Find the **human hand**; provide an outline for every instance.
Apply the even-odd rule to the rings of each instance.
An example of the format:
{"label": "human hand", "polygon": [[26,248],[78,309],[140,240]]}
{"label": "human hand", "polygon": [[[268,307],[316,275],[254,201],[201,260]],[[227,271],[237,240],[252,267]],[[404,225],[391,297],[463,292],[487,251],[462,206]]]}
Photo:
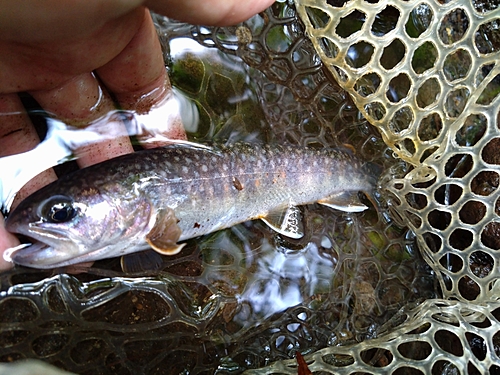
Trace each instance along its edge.
{"label": "human hand", "polygon": [[[16,93],[27,92],[33,96],[44,109],[69,125],[82,126],[102,117],[115,108],[111,95],[121,108],[145,114],[169,96],[171,87],[165,69],[161,48],[147,7],[161,14],[183,21],[208,25],[224,25],[235,24],[248,18],[269,6],[274,0],[257,0],[250,2],[240,2],[236,0],[182,0],[177,1],[153,0],[77,0],[70,2],[59,0],[43,1],[29,0],[21,6],[12,0],[0,4],[0,115],[2,120],[0,128],[0,157],[32,150],[40,141]],[[78,163],[82,167],[133,151],[125,130],[123,136],[79,148],[76,152],[79,158]],[[13,206],[32,192],[56,179],[53,170],[47,170],[28,183],[17,195]],[[17,238],[5,231],[0,219],[0,269],[10,268],[11,264],[4,261],[2,255],[5,249],[18,244]],[[172,138],[186,137],[178,118],[165,132],[166,136]]]}

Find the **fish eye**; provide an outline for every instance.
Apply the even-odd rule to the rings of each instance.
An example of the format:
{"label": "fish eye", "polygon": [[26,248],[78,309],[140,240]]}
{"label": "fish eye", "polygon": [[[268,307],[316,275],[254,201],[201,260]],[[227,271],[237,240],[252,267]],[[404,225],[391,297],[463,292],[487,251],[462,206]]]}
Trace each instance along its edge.
{"label": "fish eye", "polygon": [[73,202],[70,198],[63,196],[56,196],[47,201],[44,205],[42,211],[42,217],[45,221],[53,223],[62,223],[67,222],[71,220],[76,216],[77,212],[76,208],[74,207]]}

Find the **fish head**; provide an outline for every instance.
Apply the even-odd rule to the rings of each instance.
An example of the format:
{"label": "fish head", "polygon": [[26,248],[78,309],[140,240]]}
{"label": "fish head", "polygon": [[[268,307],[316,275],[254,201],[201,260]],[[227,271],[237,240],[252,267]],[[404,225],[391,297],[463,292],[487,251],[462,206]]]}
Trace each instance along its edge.
{"label": "fish head", "polygon": [[127,247],[124,243],[140,236],[144,226],[149,224],[150,206],[146,200],[139,201],[134,197],[120,195],[118,191],[79,185],[76,181],[68,188],[64,181],[56,182],[34,193],[23,201],[11,212],[6,221],[6,229],[10,232],[26,236],[33,240],[31,245],[12,252],[10,256],[14,263],[37,268],[50,268],[111,257],[122,254],[121,250]]}

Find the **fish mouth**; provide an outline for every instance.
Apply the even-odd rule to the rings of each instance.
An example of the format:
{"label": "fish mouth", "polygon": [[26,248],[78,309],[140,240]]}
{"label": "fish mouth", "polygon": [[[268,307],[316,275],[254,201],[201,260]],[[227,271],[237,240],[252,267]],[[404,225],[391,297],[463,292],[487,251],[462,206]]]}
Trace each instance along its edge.
{"label": "fish mouth", "polygon": [[[45,267],[45,262],[42,261],[40,254],[45,254],[51,250],[50,246],[44,243],[37,241],[31,241],[34,243],[24,243],[15,247],[10,248],[6,250],[3,255],[4,260],[25,266],[32,267],[41,268],[48,268],[53,266],[51,265],[46,265],[48,267]],[[47,255],[44,255],[45,260],[47,259]]]}
{"label": "fish mouth", "polygon": [[25,220],[21,220],[10,216],[6,219],[5,228],[10,232],[29,237],[28,241],[33,243],[33,240],[50,243],[51,240],[62,241],[68,241],[67,235],[67,231],[65,228],[61,228],[56,225],[42,221],[43,220],[32,221],[27,224],[24,224]]}
{"label": "fish mouth", "polygon": [[28,231],[27,235],[30,235],[36,238],[41,237],[47,239],[51,239],[59,241],[70,241],[67,237],[67,231],[51,224],[40,221],[34,223],[30,223],[28,227]]}
{"label": "fish mouth", "polygon": [[38,241],[30,241],[33,243],[25,243],[15,247],[7,249],[4,253],[3,256],[5,260],[23,266],[40,269],[51,269],[89,261],[89,258],[92,258],[97,251],[75,256],[71,254],[71,252],[66,249],[55,248],[45,243]]}
{"label": "fish mouth", "polygon": [[[20,245],[6,250],[3,255],[5,260],[20,265],[35,268],[41,268],[45,269],[57,267],[66,263],[75,255],[74,249],[70,249],[71,240],[67,238],[67,234],[62,230],[42,221],[31,222],[26,226],[21,225],[19,220],[13,220],[8,218],[6,222],[6,229],[12,233],[17,233],[27,242]],[[65,252],[61,248],[61,244],[65,248]]]}
{"label": "fish mouth", "polygon": [[[21,235],[27,243],[8,249],[4,254],[4,259],[13,263],[33,268],[45,269],[54,268],[74,263],[73,259],[77,258],[80,254],[80,250],[77,242],[71,240],[63,229],[54,227],[49,224],[42,222],[35,222],[29,224],[27,228],[23,230],[12,231]],[[9,229],[19,229],[10,227]]]}

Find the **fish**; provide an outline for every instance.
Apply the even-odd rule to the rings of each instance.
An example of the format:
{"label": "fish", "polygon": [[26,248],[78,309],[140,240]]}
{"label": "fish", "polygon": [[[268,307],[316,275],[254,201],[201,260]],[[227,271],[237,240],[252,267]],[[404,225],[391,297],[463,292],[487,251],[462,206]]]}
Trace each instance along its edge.
{"label": "fish", "polygon": [[246,221],[261,219],[273,230],[287,237],[298,239],[305,235],[299,206],[316,203],[347,212],[360,212],[368,208],[359,200],[359,192],[370,192],[374,185],[373,176],[351,152],[332,148],[319,149],[287,145],[263,145],[238,142],[233,144],[216,144],[202,145],[183,143],[145,150],[121,156],[68,174],[35,192],[20,203],[7,217],[6,230],[28,237],[32,243],[17,248],[9,255],[14,263],[35,268],[53,268],[130,254],[151,248],[161,254],[170,255],[177,254],[184,245],[183,241],[224,229]]}

